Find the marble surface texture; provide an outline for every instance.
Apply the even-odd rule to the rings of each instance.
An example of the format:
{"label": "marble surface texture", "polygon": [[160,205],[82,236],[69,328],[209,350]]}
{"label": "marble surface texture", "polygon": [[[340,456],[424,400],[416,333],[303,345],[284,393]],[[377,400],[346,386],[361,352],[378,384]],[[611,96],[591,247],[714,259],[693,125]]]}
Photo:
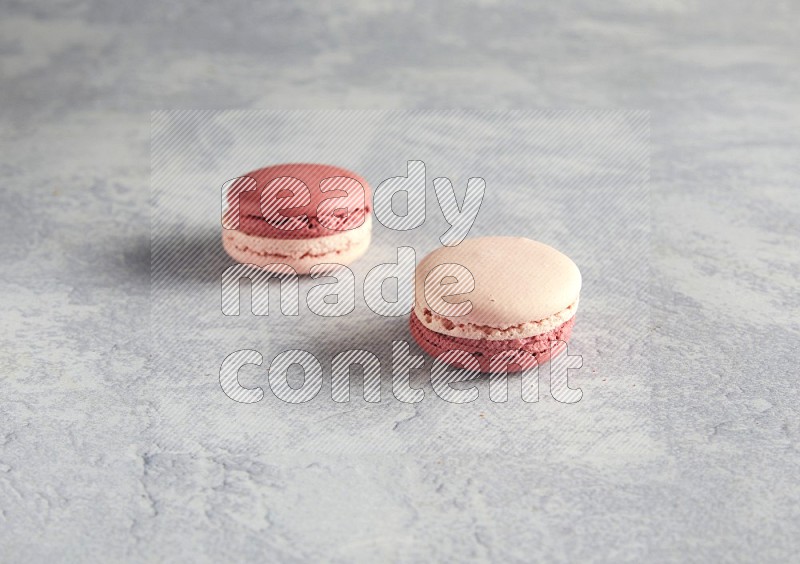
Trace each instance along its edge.
{"label": "marble surface texture", "polygon": [[[107,2],[76,0],[0,2],[0,358],[0,562],[397,561],[788,562],[800,559],[800,472],[797,364],[800,258],[800,8],[796,2],[645,0],[538,2],[324,2]],[[336,404],[328,400],[297,411],[274,403],[243,406],[224,398],[211,373],[165,380],[154,355],[150,317],[150,111],[176,108],[237,109],[609,108],[650,112],[649,236],[646,333],[631,354],[644,359],[594,379],[587,373],[576,380],[585,397],[576,405],[561,405],[544,393],[540,403],[499,409],[486,401],[455,408],[440,401]],[[268,421],[281,411],[287,419],[272,444]],[[583,337],[587,352],[605,341]]]}

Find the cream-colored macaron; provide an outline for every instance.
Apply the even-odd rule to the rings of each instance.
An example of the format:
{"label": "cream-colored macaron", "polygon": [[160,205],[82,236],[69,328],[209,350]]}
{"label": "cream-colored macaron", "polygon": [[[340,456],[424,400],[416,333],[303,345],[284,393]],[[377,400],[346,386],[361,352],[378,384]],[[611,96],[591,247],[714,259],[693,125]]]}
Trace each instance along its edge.
{"label": "cream-colored macaron", "polygon": [[[417,267],[415,303],[411,321],[412,333],[421,346],[433,354],[438,354],[450,346],[485,356],[515,347],[540,353],[544,342],[555,339],[566,340],[570,335],[578,305],[582,281],[578,266],[566,255],[543,243],[520,237],[483,237],[465,240],[457,246],[439,248],[424,258]],[[543,361],[544,355],[536,358]]]}

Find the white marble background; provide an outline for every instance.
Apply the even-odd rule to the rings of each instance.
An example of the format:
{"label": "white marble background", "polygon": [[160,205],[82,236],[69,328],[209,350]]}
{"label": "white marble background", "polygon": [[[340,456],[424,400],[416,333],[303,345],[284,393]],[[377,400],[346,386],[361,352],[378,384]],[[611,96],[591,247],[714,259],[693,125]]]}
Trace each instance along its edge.
{"label": "white marble background", "polygon": [[[800,9],[796,2],[651,1],[473,2],[445,8],[426,2],[255,3],[108,2],[65,1],[0,3],[0,260],[0,560],[5,562],[110,561],[701,561],[786,562],[798,559],[800,532],[797,363],[800,224]],[[375,437],[455,436],[464,443],[438,452],[278,452],[226,446],[219,435],[160,443],[154,438],[193,429],[193,414],[160,413],[149,348],[149,111],[168,108],[455,108],[619,108],[651,111],[652,254],[650,372],[622,374],[605,382],[582,381],[584,401],[555,410],[545,399],[525,417],[484,414],[456,429],[444,414],[398,404],[373,412],[356,403],[317,425],[338,426],[344,446],[367,417]],[[470,447],[470,431],[507,437],[507,448],[477,453]],[[542,429],[542,441],[514,441],[520,427]]]}

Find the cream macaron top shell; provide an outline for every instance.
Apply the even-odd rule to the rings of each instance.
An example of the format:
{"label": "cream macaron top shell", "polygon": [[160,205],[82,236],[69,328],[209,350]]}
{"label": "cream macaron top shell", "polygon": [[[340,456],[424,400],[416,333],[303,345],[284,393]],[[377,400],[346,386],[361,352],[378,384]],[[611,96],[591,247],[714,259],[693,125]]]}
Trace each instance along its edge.
{"label": "cream macaron top shell", "polygon": [[[581,283],[581,274],[576,264],[567,256],[546,244],[520,237],[484,237],[465,240],[457,246],[439,248],[424,258],[417,267],[415,277],[416,290],[414,312],[422,324],[435,332],[463,338],[501,340],[532,337],[548,332],[572,318],[577,309]],[[447,303],[472,302],[471,310],[462,315],[442,315],[429,306],[425,297],[425,283],[429,273],[439,265],[450,263],[464,266],[474,277],[474,290],[442,299]],[[443,279],[445,283],[454,282],[453,278],[447,279],[449,269],[445,267],[436,270],[428,281],[429,288],[435,288]],[[464,289],[461,279],[453,288]]]}

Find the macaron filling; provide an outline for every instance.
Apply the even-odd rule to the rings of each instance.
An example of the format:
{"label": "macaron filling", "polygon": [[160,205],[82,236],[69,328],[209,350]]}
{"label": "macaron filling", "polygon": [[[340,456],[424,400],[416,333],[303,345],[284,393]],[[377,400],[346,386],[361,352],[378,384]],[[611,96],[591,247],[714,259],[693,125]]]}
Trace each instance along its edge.
{"label": "macaron filling", "polygon": [[496,326],[465,321],[461,321],[457,318],[450,318],[440,315],[428,308],[416,303],[414,312],[422,325],[435,332],[456,337],[461,337],[471,339],[494,340],[524,339],[530,337],[534,337],[554,330],[574,317],[577,311],[579,301],[577,298],[573,303],[561,311],[541,320],[524,322],[505,326]]}
{"label": "macaron filling", "polygon": [[309,239],[276,239],[251,235],[238,231],[223,232],[223,246],[229,255],[239,262],[264,267],[274,264],[288,264],[299,274],[307,274],[314,265],[327,263],[348,264],[361,256],[367,251],[371,238],[371,221],[368,217],[364,225],[358,228],[342,232],[332,236]]}
{"label": "macaron filling", "polygon": [[346,217],[340,214],[328,214],[322,219],[314,214],[304,217],[290,217],[284,218],[280,221],[267,221],[259,214],[243,214],[240,218],[238,230],[249,235],[282,240],[302,240],[327,237],[335,237],[343,233],[363,228],[371,217],[369,205],[363,208],[352,209]]}
{"label": "macaron filling", "polygon": [[371,219],[368,217],[366,222],[359,228],[338,232],[333,235],[311,239],[279,239],[254,235],[240,231],[230,231],[222,233],[224,244],[242,253],[264,258],[289,259],[317,258],[336,253],[342,253],[363,243],[365,237],[371,231]]}

